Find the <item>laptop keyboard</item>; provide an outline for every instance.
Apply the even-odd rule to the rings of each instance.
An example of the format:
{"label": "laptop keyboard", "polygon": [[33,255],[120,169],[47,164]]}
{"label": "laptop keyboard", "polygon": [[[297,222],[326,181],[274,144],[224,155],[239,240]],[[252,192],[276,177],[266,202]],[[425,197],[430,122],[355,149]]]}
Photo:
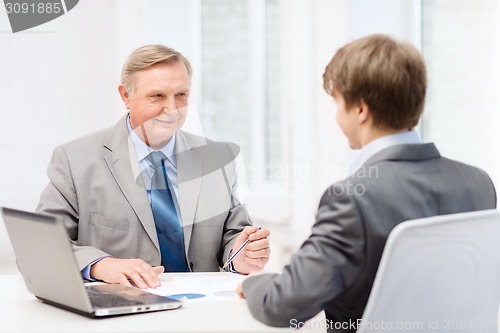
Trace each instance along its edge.
{"label": "laptop keyboard", "polygon": [[94,308],[106,308],[127,306],[138,305],[146,304],[145,303],[135,300],[128,299],[119,295],[115,294],[109,294],[103,293],[94,288],[90,286],[86,288],[91,302]]}

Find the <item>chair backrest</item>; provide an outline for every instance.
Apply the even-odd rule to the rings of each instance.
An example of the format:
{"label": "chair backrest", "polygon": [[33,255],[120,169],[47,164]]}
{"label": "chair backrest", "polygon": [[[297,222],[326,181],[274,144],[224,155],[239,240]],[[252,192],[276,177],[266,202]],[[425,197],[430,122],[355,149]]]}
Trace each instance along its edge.
{"label": "chair backrest", "polygon": [[475,212],[461,213],[419,219],[400,223],[389,235],[366,308],[357,332],[364,333],[393,331],[398,332],[459,332],[464,333],[497,332],[500,297],[500,210],[484,210]]}

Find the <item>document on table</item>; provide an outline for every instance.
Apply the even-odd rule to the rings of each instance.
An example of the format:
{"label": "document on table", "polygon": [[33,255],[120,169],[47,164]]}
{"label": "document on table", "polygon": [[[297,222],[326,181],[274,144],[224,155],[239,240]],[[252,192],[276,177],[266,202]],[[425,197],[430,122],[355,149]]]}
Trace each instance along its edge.
{"label": "document on table", "polygon": [[233,298],[237,296],[235,290],[239,282],[247,276],[233,273],[222,272],[220,273],[194,273],[172,274],[164,274],[159,277],[163,285],[155,289],[148,289],[149,292],[164,296],[168,296],[173,298],[185,300],[208,300],[221,299],[229,297]]}

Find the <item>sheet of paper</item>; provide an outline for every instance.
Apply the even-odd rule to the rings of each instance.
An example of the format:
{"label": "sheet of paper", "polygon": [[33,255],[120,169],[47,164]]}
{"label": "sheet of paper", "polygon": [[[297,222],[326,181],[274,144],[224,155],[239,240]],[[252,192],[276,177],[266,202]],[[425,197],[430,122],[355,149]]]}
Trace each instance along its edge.
{"label": "sheet of paper", "polygon": [[198,301],[220,299],[230,297],[238,297],[235,292],[236,287],[240,281],[247,277],[239,274],[220,272],[222,273],[213,273],[209,274],[205,273],[164,274],[160,278],[162,282],[161,286],[155,289],[148,289],[149,292],[164,296],[168,296],[186,301]]}

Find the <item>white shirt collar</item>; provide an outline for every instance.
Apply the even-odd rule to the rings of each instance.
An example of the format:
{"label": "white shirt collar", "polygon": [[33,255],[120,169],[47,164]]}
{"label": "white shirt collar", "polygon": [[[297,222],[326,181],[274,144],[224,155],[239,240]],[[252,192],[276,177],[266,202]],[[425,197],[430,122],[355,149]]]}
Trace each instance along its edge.
{"label": "white shirt collar", "polygon": [[421,144],[422,141],[418,132],[414,131],[409,131],[407,132],[397,133],[381,137],[372,141],[366,145],[361,149],[351,165],[350,169],[350,173],[353,174],[362,167],[362,166],[366,161],[377,153],[383,150],[392,146],[404,144]]}
{"label": "white shirt collar", "polygon": [[[130,122],[130,114],[127,118],[127,124],[128,130],[130,134],[130,137],[134,146],[138,161],[140,162],[154,150],[145,143],[132,129]],[[165,146],[158,150],[164,153],[172,164],[176,167],[175,145],[176,137],[175,132],[174,134]]]}

